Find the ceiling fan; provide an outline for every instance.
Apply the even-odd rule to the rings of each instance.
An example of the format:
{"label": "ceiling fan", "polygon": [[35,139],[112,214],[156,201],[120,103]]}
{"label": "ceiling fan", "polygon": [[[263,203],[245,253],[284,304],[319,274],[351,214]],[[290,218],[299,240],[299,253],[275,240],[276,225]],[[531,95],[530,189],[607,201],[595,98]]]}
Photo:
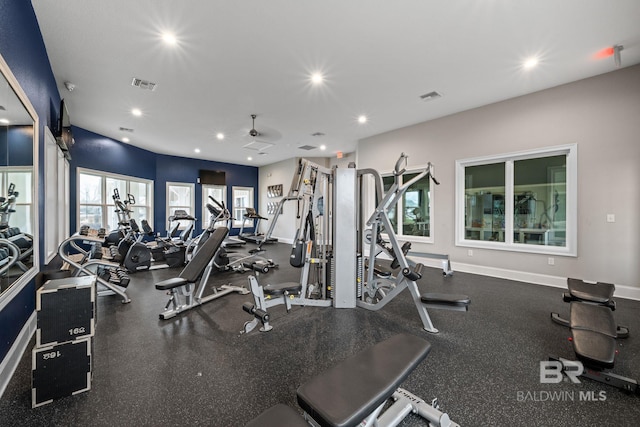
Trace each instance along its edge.
{"label": "ceiling fan", "polygon": [[249,130],[249,135],[253,138],[254,138],[261,135],[255,128],[255,120],[257,116],[256,114],[251,114],[252,122],[252,127],[250,131]]}
{"label": "ceiling fan", "polygon": [[265,151],[273,146],[274,144],[264,141],[256,139],[258,137],[264,137],[263,133],[257,131],[255,127],[255,120],[257,116],[256,114],[251,114],[252,122],[252,127],[249,131],[248,136],[252,139],[249,143],[244,145],[243,148],[258,152],[258,154],[267,154]]}

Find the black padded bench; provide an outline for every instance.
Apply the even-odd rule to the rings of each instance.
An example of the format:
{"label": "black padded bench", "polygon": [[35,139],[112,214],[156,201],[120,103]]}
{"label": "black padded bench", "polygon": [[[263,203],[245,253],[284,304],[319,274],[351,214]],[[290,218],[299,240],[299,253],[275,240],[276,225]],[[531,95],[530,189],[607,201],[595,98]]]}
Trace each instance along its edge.
{"label": "black padded bench", "polygon": [[442,308],[459,311],[468,311],[468,307],[471,301],[469,297],[465,295],[457,294],[429,293],[425,293],[421,295],[421,302],[430,308]]}
{"label": "black padded bench", "polygon": [[[615,311],[616,305],[613,296],[615,289],[613,284],[601,282],[591,283],[579,279],[567,278],[568,292],[563,292],[563,301],[571,303],[577,302],[605,307],[610,311]],[[563,318],[557,313],[551,313],[551,320],[564,326],[571,327],[571,323],[568,319]],[[615,327],[616,333],[614,338],[627,338],[629,334],[628,328],[624,326]]]}
{"label": "black padded bench", "polygon": [[[424,339],[408,334],[399,334],[377,344],[343,361],[300,386],[297,391],[297,401],[305,413],[305,418],[313,420],[314,425],[325,426],[344,427],[360,425],[395,425],[412,411],[425,418],[432,426],[458,426],[448,416],[405,390],[398,387],[426,357],[432,346]],[[303,417],[297,416],[303,423],[292,420],[295,411],[283,408],[283,404],[269,409],[250,422],[248,426],[305,425]],[[381,413],[387,402],[392,398],[394,403]]]}
{"label": "black padded bench", "polygon": [[159,314],[160,319],[166,320],[175,316],[180,313],[233,292],[248,294],[247,288],[230,285],[224,285],[219,288],[214,288],[214,293],[204,297],[204,292],[213,267],[213,259],[220,248],[228,233],[228,228],[219,226],[197,250],[192,258],[177,277],[164,280],[155,284],[157,290],[169,291],[170,298],[163,312]]}
{"label": "black padded bench", "polygon": [[[571,330],[573,347],[578,360],[583,363],[583,371],[581,376],[600,382],[620,388],[625,391],[635,393],[640,393],[637,381],[605,371],[614,367],[616,352],[616,338],[618,334],[612,310],[606,306],[574,301],[570,305],[570,318],[569,322]],[[550,359],[562,362],[565,370],[567,367],[566,360],[559,358],[554,357]]]}

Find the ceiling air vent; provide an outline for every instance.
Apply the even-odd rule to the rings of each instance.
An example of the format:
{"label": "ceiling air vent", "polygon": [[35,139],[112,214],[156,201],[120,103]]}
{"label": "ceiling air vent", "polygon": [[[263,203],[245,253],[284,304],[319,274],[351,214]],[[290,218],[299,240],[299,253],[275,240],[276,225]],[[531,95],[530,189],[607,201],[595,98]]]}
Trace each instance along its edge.
{"label": "ceiling air vent", "polygon": [[426,102],[426,101],[430,101],[442,97],[442,95],[436,91],[433,91],[428,93],[420,96],[420,99]]}
{"label": "ceiling air vent", "polygon": [[122,127],[120,127],[119,130],[123,132],[127,132],[132,133],[134,132],[134,129]]}
{"label": "ceiling air vent", "polygon": [[133,78],[131,85],[146,90],[154,91],[156,89],[157,85],[158,84],[145,80],[144,80],[137,78]]}
{"label": "ceiling air vent", "polygon": [[317,148],[317,147],[309,145],[303,145],[298,147],[298,148],[304,150],[309,151]]}

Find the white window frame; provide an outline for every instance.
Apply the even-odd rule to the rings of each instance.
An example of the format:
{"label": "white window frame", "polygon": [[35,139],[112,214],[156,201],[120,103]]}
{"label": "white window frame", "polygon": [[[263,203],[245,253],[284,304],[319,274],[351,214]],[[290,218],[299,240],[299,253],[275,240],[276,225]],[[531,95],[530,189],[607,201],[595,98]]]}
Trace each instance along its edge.
{"label": "white window frame", "polygon": [[[577,159],[578,151],[577,143],[498,155],[456,160],[455,237],[456,246],[508,251],[577,257]],[[514,227],[513,220],[514,209],[513,205],[514,191],[514,161],[556,156],[566,155],[566,246],[557,246],[535,245],[513,242]],[[493,163],[505,163],[505,242],[474,240],[465,239],[465,167],[478,166]]]}
{"label": "white window frame", "polygon": [[202,220],[201,222],[203,231],[209,226],[210,217],[211,215],[209,211],[206,207],[206,203],[212,203],[208,198],[209,193],[208,190],[211,189],[217,189],[222,191],[222,200],[218,200],[226,206],[227,200],[227,185],[218,185],[202,184]]}
{"label": "white window frame", "polygon": [[[232,205],[230,208],[230,212],[233,218],[232,225],[233,228],[240,228],[243,226],[244,218],[244,212],[247,207],[251,208],[255,208],[254,204],[255,192],[254,187],[232,186]],[[249,201],[250,199],[250,206],[235,207],[236,191],[250,191]],[[235,213],[237,209],[244,209],[240,218],[236,218]],[[252,228],[254,227],[254,223],[247,223],[244,227]]]}
{"label": "white window frame", "polygon": [[[435,186],[430,179],[429,186],[429,236],[420,236],[408,234],[404,234],[403,211],[403,201],[405,194],[398,202],[396,206],[397,226],[396,237],[401,240],[419,243],[434,243],[434,229],[433,225],[435,222]],[[417,174],[425,170],[430,165],[424,165],[420,166],[413,166],[405,171],[405,173],[400,178],[400,186],[404,181],[404,176],[411,174]],[[380,174],[382,178],[393,176],[393,172]],[[434,168],[431,164],[431,173],[435,176]],[[384,232],[382,236],[387,236]]]}
{"label": "white window frame", "polygon": [[[102,208],[102,225],[108,224],[110,214],[115,208],[112,197],[112,193],[106,187],[106,178],[118,180],[126,181],[127,191],[128,194],[131,182],[141,183],[147,186],[148,193],[147,196],[147,203],[144,205],[137,204],[133,207],[139,208],[144,207],[147,213],[144,217],[152,226],[154,217],[154,204],[153,200],[154,190],[154,184],[152,180],[141,178],[105,172],[79,167],[76,173],[76,229],[80,228],[80,205],[95,206],[97,204],[84,204],[80,203],[80,178],[82,174],[98,176],[101,178],[102,192],[101,190],[102,198],[100,205]],[[126,199],[126,194],[120,194],[123,201]]]}
{"label": "white window frame", "polygon": [[[184,209],[188,209],[188,214],[189,214],[195,217],[195,184],[191,183],[179,182],[166,182],[166,195],[165,200],[166,204],[165,209],[167,221],[167,228],[166,232],[168,233],[168,219],[171,215],[171,208]],[[170,199],[170,195],[171,187],[184,187],[190,189],[190,198],[188,206],[184,205],[170,205],[169,201]],[[180,221],[179,230],[184,230],[187,225],[191,221]]]}

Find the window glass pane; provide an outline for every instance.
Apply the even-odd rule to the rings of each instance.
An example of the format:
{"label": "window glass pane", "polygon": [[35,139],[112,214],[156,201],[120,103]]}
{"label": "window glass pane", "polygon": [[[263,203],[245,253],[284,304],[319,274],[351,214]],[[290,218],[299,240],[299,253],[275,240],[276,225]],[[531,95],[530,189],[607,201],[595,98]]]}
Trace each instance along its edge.
{"label": "window glass pane", "polygon": [[[242,223],[246,212],[246,208],[253,208],[253,188],[247,187],[233,187],[233,208],[234,226],[239,227]],[[248,220],[245,226],[249,227],[253,227],[253,224],[250,224]]]}
{"label": "window glass pane", "polygon": [[105,183],[106,187],[105,189],[106,193],[104,202],[108,204],[113,204],[113,198],[114,190],[118,190],[120,197],[121,201],[126,201],[128,197],[127,196],[126,181],[124,180],[107,177],[105,177]]}
{"label": "window glass pane", "polygon": [[190,207],[191,203],[191,190],[190,186],[183,186],[169,185],[169,197],[168,202],[169,206],[175,206]]}
{"label": "window glass pane", "polygon": [[80,225],[87,225],[91,228],[98,229],[102,227],[102,206],[94,206],[80,205],[79,210],[78,217],[78,221]]}
{"label": "window glass pane", "polygon": [[469,240],[500,241],[505,242],[505,163],[496,163],[483,165],[465,167],[465,238]]}
{"label": "window glass pane", "polygon": [[147,205],[147,185],[144,183],[132,181],[130,183],[130,187],[129,191],[135,198],[137,205]]}
{"label": "window glass pane", "polygon": [[31,188],[31,172],[8,172],[7,177],[9,183],[13,183],[15,186],[15,192],[18,192],[18,196],[16,199],[16,204],[31,204],[32,200],[31,199],[32,195],[30,190]]}
{"label": "window glass pane", "polygon": [[211,215],[209,211],[206,206],[208,204],[212,204],[217,210],[219,207],[209,199],[209,196],[213,197],[216,200],[226,206],[226,186],[219,186],[203,185],[203,196],[202,219],[202,227],[204,228],[208,227],[211,219]]}
{"label": "window glass pane", "polygon": [[[407,190],[403,196],[402,203],[403,209],[402,213],[403,235],[420,236],[430,236],[429,228],[430,180],[427,175],[411,185]],[[403,181],[406,182],[419,175],[415,173],[408,173],[403,176]]]}
{"label": "window glass pane", "polygon": [[79,203],[83,204],[86,203],[93,203],[98,204],[102,203],[102,177],[94,175],[84,174],[80,174],[79,185]]}
{"label": "window glass pane", "polygon": [[539,245],[566,246],[566,155],[514,161],[514,243],[519,243]]}

